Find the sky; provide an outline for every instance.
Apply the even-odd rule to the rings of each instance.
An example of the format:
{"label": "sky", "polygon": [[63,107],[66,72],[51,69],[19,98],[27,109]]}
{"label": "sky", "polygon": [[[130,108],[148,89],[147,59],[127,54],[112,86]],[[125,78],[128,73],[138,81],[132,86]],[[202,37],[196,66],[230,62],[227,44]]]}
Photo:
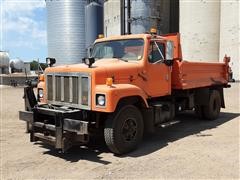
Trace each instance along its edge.
{"label": "sky", "polygon": [[47,57],[47,49],[46,16],[46,6],[44,0],[0,0],[0,50],[8,51],[10,59],[19,58],[27,62],[38,59],[38,57],[41,62],[45,62],[45,58]]}

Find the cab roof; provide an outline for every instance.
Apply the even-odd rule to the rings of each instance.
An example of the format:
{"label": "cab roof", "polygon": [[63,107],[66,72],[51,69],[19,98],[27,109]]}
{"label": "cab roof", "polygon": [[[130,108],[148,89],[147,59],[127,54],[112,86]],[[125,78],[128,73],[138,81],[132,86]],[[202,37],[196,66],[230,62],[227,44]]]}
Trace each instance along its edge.
{"label": "cab roof", "polygon": [[104,38],[96,39],[95,43],[100,42],[115,40],[124,39],[148,39],[153,37],[154,38],[159,38],[166,39],[162,36],[147,34],[132,34],[130,35],[117,35]]}

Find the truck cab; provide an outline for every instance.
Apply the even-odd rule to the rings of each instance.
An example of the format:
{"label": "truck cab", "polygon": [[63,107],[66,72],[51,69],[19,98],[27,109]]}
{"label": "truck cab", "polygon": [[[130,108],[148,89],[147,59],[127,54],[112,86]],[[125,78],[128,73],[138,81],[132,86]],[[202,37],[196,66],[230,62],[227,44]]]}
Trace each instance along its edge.
{"label": "truck cab", "polygon": [[[126,153],[136,148],[142,138],[144,132],[154,132],[159,125],[173,124],[176,110],[193,110],[198,109],[202,115],[202,108],[209,106],[209,100],[211,99],[212,89],[215,89],[211,107],[214,110],[215,116],[208,116],[205,111],[205,118],[214,119],[218,117],[220,110],[224,105],[222,87],[227,85],[226,78],[222,76],[217,67],[214,77],[207,77],[207,81],[195,87],[189,83],[183,88],[179,85],[183,79],[179,69],[186,65],[182,61],[180,42],[180,38],[179,34],[170,34],[161,36],[151,33],[149,34],[144,34],[117,36],[97,39],[92,47],[90,57],[84,58],[82,63],[70,65],[60,65],[47,68],[41,77],[38,86],[38,94],[39,104],[33,98],[33,92],[31,88],[25,89],[25,97],[26,111],[20,111],[20,119],[27,121],[30,125],[30,133],[31,141],[42,141],[47,142],[64,151],[74,144],[81,143],[88,143],[89,139],[103,134],[106,144],[113,153],[118,154]],[[207,98],[205,102],[200,102],[199,97],[205,94]],[[226,74],[225,70],[227,63],[222,63],[220,68]],[[220,82],[213,87],[211,79]]]}

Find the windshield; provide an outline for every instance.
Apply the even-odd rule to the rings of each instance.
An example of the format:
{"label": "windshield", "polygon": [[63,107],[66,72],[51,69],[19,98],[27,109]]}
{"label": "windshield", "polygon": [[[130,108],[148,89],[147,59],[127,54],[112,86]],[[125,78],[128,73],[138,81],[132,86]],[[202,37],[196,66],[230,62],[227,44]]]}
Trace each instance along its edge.
{"label": "windshield", "polygon": [[144,42],[143,39],[129,39],[127,40],[118,40],[102,42],[96,43],[93,48],[92,52],[91,57],[93,57],[97,60],[101,59],[116,58],[127,61],[134,60],[134,61],[142,59]]}

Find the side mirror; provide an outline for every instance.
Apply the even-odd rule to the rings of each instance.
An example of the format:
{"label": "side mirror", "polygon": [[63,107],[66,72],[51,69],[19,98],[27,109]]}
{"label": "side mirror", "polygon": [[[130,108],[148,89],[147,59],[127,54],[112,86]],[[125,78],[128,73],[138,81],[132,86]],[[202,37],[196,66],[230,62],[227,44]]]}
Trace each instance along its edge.
{"label": "side mirror", "polygon": [[56,63],[56,59],[54,58],[47,57],[46,60],[46,65],[47,63],[48,67],[52,67],[52,65]]}
{"label": "side mirror", "polygon": [[168,66],[172,66],[173,64],[173,60],[166,60],[168,59],[164,60],[164,63]]}
{"label": "side mirror", "polygon": [[93,45],[92,45],[88,47],[87,50],[87,56],[90,57],[92,56]]}
{"label": "side mirror", "polygon": [[84,64],[88,65],[89,69],[91,67],[94,62],[95,64],[95,58],[91,57],[89,58],[83,58],[82,61]]}
{"label": "side mirror", "polygon": [[173,65],[174,53],[174,45],[172,41],[167,41],[166,44],[166,60],[164,61],[166,65],[171,66]]}

